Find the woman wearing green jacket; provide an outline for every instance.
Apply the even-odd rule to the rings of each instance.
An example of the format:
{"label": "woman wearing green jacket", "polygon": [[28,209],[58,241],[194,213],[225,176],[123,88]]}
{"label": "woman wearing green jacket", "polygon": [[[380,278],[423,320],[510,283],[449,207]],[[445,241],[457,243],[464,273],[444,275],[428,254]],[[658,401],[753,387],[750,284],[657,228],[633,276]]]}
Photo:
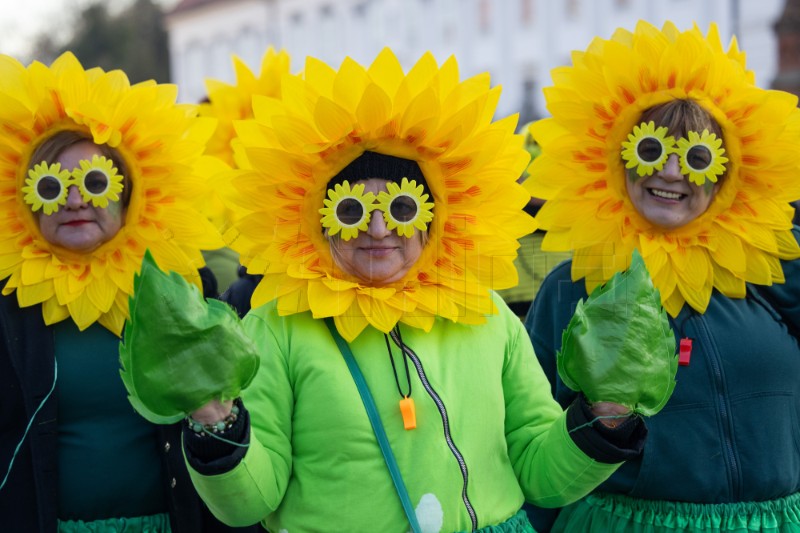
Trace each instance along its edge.
{"label": "woman wearing green jacket", "polygon": [[[454,58],[440,66],[427,54],[405,75],[393,53],[385,49],[368,69],[347,58],[338,72],[316,60],[308,60],[303,77],[283,76],[281,100],[254,97],[255,119],[237,124],[240,169],[231,175],[232,199],[241,211],[235,230],[226,235],[250,272],[265,275],[253,295],[253,308],[242,323],[260,363],[255,376],[246,371],[240,399],[237,388],[193,405],[184,432],[184,448],[194,484],[215,515],[232,526],[261,522],[269,531],[533,531],[520,507],[526,500],[557,507],[578,499],[641,451],[646,431],[640,417],[631,417],[622,405],[600,402],[590,406],[582,396],[565,411],[553,400],[520,321],[490,289],[512,286],[517,280],[512,264],[518,237],[534,229],[523,209],[529,198],[516,180],[529,158],[514,132],[515,118],[491,121],[498,92],[484,75],[460,82]],[[137,293],[141,312],[133,315],[132,328],[140,327],[153,314],[146,305],[152,269],[146,268]],[[131,356],[128,381],[135,390],[137,340],[125,333]],[[233,350],[223,346],[213,354],[229,357]]]}
{"label": "woman wearing green jacket", "polygon": [[[543,141],[543,153],[530,168],[532,193],[547,200],[538,218],[547,231],[543,248],[574,251],[572,261],[556,268],[544,282],[525,321],[537,355],[561,404],[568,405],[576,396],[556,374],[557,355],[575,303],[626,265],[632,249],[640,251],[664,303],[680,354],[676,390],[663,410],[648,420],[648,444],[643,454],[620,468],[590,496],[560,511],[552,531],[589,532],[800,531],[800,382],[797,377],[800,372],[800,229],[792,226],[792,202],[800,197],[800,165],[796,154],[800,141],[800,113],[795,95],[757,88],[735,43],[725,52],[713,25],[705,37],[698,28],[680,32],[669,22],[660,30],[641,22],[632,33],[620,30],[609,40],[596,39],[585,54],[574,54],[575,64],[560,70],[547,94],[553,117],[533,126],[535,137]],[[637,309],[619,309],[633,320]],[[534,511],[537,525],[547,510]],[[581,109],[570,107],[574,101],[586,102]]]}

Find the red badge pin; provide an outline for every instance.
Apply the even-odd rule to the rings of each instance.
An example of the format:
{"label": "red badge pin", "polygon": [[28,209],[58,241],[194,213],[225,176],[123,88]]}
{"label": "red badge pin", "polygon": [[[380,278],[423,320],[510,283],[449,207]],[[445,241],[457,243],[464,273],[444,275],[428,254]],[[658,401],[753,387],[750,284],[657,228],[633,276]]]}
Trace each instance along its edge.
{"label": "red badge pin", "polygon": [[684,338],[680,340],[679,351],[679,365],[685,366],[689,365],[691,355],[692,345],[692,340],[688,338]]}

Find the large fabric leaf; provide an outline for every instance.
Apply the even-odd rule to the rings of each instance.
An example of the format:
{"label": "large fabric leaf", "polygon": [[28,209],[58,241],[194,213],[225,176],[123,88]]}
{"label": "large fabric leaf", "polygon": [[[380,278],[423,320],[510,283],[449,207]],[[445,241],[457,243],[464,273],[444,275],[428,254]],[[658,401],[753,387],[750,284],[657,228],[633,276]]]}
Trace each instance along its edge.
{"label": "large fabric leaf", "polygon": [[562,336],[562,349],[557,355],[558,374],[570,389],[583,392],[590,402],[614,402],[625,406],[642,415],[651,416],[663,408],[674,389],[678,362],[675,339],[660,299],[659,291],[655,289],[641,256],[635,249],[630,268],[613,276],[606,284],[597,287],[585,302],[580,299],[574,314]]}
{"label": "large fabric leaf", "polygon": [[205,301],[196,287],[174,272],[167,274],[160,270],[148,251],[145,255],[140,273],[134,278],[134,294],[129,300],[130,318],[124,329],[124,341],[120,345],[121,375],[131,404],[145,419],[158,424],[174,423],[216,397],[225,400],[235,398],[250,384],[258,369],[259,359],[252,341],[246,336],[236,313],[225,303],[215,300]]}

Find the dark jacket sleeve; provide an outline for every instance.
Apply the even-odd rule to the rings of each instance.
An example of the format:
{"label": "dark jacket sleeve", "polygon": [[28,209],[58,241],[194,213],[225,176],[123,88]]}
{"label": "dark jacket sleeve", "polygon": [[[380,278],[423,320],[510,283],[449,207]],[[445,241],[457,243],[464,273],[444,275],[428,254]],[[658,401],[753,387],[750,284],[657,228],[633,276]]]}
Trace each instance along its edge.
{"label": "dark jacket sleeve", "polygon": [[234,424],[226,431],[220,434],[224,440],[202,433],[198,433],[189,428],[188,424],[183,424],[183,441],[187,460],[193,469],[204,475],[218,475],[232,470],[243,458],[249,445],[250,427],[250,420],[249,413],[241,401],[237,399],[236,404],[239,408],[239,416]]}
{"label": "dark jacket sleeve", "polygon": [[244,266],[240,266],[238,271],[239,275],[239,279],[230,285],[230,287],[221,295],[219,299],[231,305],[237,312],[240,318],[243,318],[249,311],[251,307],[251,297],[262,277],[261,275],[248,274]]}
{"label": "dark jacket sleeve", "polygon": [[191,482],[181,449],[182,428],[186,423],[182,422],[159,427],[160,444],[166,476],[167,490],[171,497],[169,501],[172,531],[176,533],[254,533],[265,531],[257,524],[249,527],[237,528],[227,526],[215,518],[202,500],[198,496]]}
{"label": "dark jacket sleeve", "polygon": [[[57,427],[55,391],[55,374],[53,336],[45,326],[40,306],[18,308],[16,294],[0,297],[0,474],[8,477],[0,495],[0,515],[4,530],[15,531],[48,532],[57,530]],[[31,419],[35,419],[26,435],[26,427]]]}
{"label": "dark jacket sleeve", "polygon": [[573,440],[586,455],[599,462],[613,464],[629,460],[639,456],[643,451],[647,433],[647,429],[643,420],[640,416],[631,416],[615,428],[608,427],[597,420],[584,396],[580,393],[567,411],[567,428]]}
{"label": "dark jacket sleeve", "polygon": [[[748,286],[748,290],[757,297],[763,297],[779,316],[781,321],[786,324],[792,335],[800,340],[800,258],[795,260],[781,261],[785,283],[776,283],[770,286]],[[793,233],[795,238],[800,244],[800,227],[794,226]]]}
{"label": "dark jacket sleeve", "polygon": [[218,298],[219,296],[217,279],[212,270],[209,267],[205,266],[198,270],[201,279],[203,290],[203,294],[204,298]]}

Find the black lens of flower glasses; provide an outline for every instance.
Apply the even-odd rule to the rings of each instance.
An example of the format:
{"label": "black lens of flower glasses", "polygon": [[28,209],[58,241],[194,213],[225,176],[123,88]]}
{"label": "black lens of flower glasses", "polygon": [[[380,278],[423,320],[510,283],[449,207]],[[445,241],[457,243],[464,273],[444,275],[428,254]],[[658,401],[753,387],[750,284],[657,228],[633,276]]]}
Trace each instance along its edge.
{"label": "black lens of flower glasses", "polygon": [[365,208],[360,201],[352,198],[345,198],[337,205],[336,212],[336,216],[342,224],[351,225],[358,223],[363,217]]}
{"label": "black lens of flower glasses", "polygon": [[49,201],[57,199],[60,195],[62,191],[62,184],[55,176],[44,176],[37,182],[37,193],[42,198]]}

